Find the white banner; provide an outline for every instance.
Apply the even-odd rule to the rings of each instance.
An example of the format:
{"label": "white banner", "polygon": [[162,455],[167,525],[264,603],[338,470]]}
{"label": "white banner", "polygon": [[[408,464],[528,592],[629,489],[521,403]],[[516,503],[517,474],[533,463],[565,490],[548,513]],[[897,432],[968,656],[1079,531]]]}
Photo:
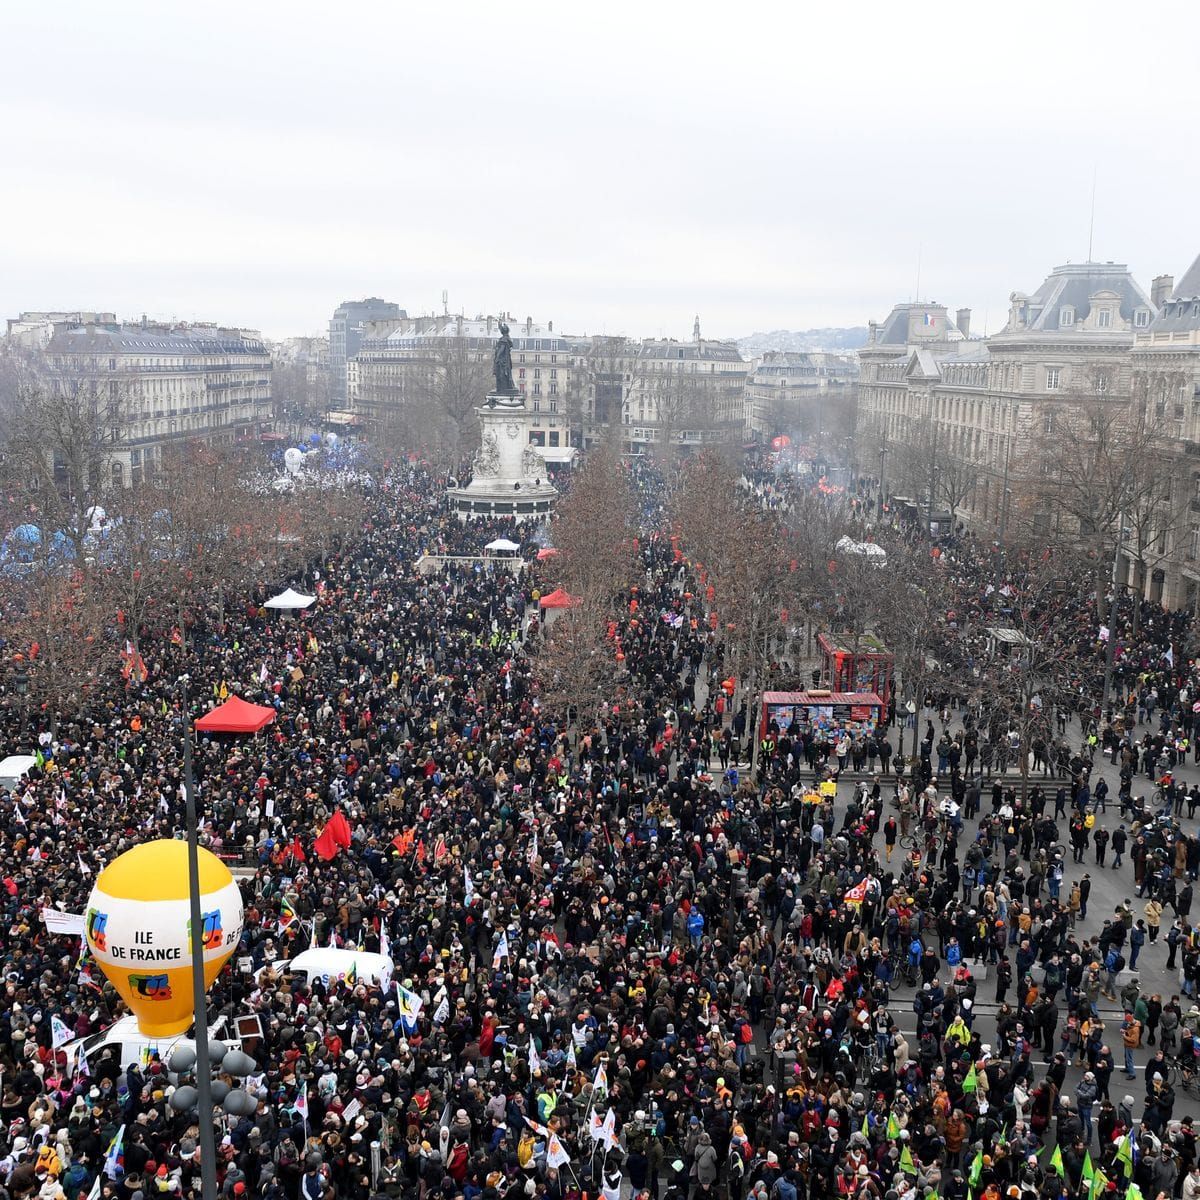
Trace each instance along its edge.
{"label": "white banner", "polygon": [[47,907],[42,909],[42,916],[48,932],[57,935],[83,937],[85,933],[85,915],[69,913]]}

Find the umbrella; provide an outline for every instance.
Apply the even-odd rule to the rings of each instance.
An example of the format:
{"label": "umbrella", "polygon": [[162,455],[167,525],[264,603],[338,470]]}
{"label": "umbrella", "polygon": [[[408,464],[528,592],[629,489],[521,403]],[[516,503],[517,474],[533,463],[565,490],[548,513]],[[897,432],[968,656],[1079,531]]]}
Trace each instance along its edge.
{"label": "umbrella", "polygon": [[275,720],[276,713],[274,708],[249,703],[238,697],[234,696],[195,722],[195,728],[203,732],[218,733],[256,733]]}
{"label": "umbrella", "polygon": [[263,606],[270,609],[289,610],[306,609],[315,602],[316,597],[303,595],[289,588],[283,592],[270,599]]}
{"label": "umbrella", "polygon": [[542,596],[539,603],[542,609],[553,609],[573,607],[581,603],[580,598],[572,596],[561,588]]}
{"label": "umbrella", "polygon": [[520,545],[504,538],[497,538],[485,546],[485,550],[497,552],[512,553],[519,551]]}

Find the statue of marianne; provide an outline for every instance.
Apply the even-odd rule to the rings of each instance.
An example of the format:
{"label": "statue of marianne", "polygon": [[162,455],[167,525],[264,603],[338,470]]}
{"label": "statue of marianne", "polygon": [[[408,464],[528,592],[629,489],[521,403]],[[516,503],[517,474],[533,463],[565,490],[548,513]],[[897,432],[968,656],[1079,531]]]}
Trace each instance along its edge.
{"label": "statue of marianne", "polygon": [[512,370],[512,340],[509,333],[509,326],[502,321],[499,325],[500,337],[494,349],[493,364],[495,379],[495,392],[502,394],[514,394],[517,390],[514,385]]}

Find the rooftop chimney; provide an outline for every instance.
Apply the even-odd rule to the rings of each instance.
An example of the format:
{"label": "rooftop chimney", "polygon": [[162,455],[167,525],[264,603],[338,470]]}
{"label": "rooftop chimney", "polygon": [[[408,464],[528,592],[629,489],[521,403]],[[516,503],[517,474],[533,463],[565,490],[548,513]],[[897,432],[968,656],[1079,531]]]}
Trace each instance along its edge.
{"label": "rooftop chimney", "polygon": [[968,338],[970,334],[970,328],[971,310],[968,308],[961,308],[956,311],[955,323],[958,329],[964,338]]}
{"label": "rooftop chimney", "polygon": [[526,335],[529,336],[532,334],[532,328],[533,324],[531,316],[527,316],[526,323],[525,322],[526,330]]}
{"label": "rooftop chimney", "polygon": [[1174,288],[1174,280],[1172,275],[1160,275],[1152,280],[1151,291],[1151,301],[1156,309],[1161,309],[1164,303],[1170,296]]}

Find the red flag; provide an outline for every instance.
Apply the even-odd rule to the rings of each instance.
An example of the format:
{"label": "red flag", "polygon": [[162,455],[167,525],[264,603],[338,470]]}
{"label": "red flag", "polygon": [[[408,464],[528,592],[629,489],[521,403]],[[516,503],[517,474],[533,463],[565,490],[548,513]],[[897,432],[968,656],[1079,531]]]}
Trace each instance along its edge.
{"label": "red flag", "polygon": [[352,842],[351,833],[347,820],[342,812],[338,810],[331,817],[326,828],[332,830],[333,837],[339,846],[343,848],[349,848]]}
{"label": "red flag", "polygon": [[307,857],[298,836],[295,836],[288,850],[290,855],[300,862],[307,862]]}
{"label": "red flag", "polygon": [[328,822],[320,835],[316,840],[314,848],[319,857],[324,861],[328,861],[334,858],[338,852],[339,846],[332,828],[332,822]]}

